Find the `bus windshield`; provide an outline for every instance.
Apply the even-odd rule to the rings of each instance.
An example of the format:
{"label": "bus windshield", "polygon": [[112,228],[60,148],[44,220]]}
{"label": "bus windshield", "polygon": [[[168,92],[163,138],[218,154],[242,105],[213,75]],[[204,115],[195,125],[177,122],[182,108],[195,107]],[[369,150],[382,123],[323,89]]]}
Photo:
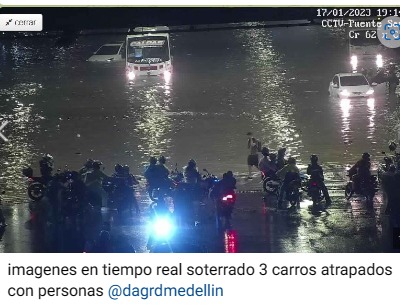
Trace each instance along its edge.
{"label": "bus windshield", "polygon": [[127,61],[131,63],[159,63],[164,62],[169,60],[169,48],[167,38],[164,36],[143,36],[139,37],[128,38],[127,47]]}
{"label": "bus windshield", "polygon": [[[354,36],[358,38],[350,38],[350,45],[357,46],[370,46],[381,45],[381,43],[379,40],[377,32],[373,33],[372,32],[374,31],[369,30],[357,30],[359,31],[354,31]],[[368,31],[371,32],[368,36],[367,34]],[[373,35],[372,34],[376,35],[374,36],[376,37],[369,37]]]}

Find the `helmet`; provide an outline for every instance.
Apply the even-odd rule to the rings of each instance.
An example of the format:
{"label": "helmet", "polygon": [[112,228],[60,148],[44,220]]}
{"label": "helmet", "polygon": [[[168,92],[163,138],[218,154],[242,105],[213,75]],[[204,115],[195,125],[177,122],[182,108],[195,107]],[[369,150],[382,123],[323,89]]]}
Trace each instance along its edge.
{"label": "helmet", "polygon": [[162,155],[161,155],[158,160],[160,162],[158,163],[165,164],[166,162],[166,158]]}
{"label": "helmet", "polygon": [[116,173],[120,173],[118,174],[122,173],[122,168],[123,168],[120,164],[116,164],[114,169]]}
{"label": "helmet", "polygon": [[267,156],[269,155],[269,149],[267,147],[263,147],[261,150],[262,155]]}
{"label": "helmet", "polygon": [[395,142],[391,142],[389,145],[389,150],[391,151],[395,151],[397,147],[396,143]]}
{"label": "helmet", "polygon": [[43,155],[42,159],[50,162],[53,161],[53,156],[51,156],[51,155],[47,153]]}
{"label": "helmet", "polygon": [[157,163],[157,159],[156,158],[152,156],[153,157],[150,157],[149,161],[151,165],[153,165]]}
{"label": "helmet", "polygon": [[122,168],[123,173],[127,175],[129,175],[130,171],[130,169],[128,165],[124,165]]}
{"label": "helmet", "polygon": [[94,160],[93,162],[93,159],[89,159],[85,162],[84,167],[88,168],[92,168]]}
{"label": "helmet", "polygon": [[278,155],[284,155],[286,152],[286,148],[282,148],[278,149]]}
{"label": "helmet", "polygon": [[364,152],[362,155],[362,159],[367,160],[371,159],[370,158],[370,154],[368,152]]}
{"label": "helmet", "polygon": [[316,154],[312,154],[310,157],[311,164],[312,163],[317,163],[318,161],[318,156]]}
{"label": "helmet", "polygon": [[190,159],[188,163],[188,166],[191,167],[196,167],[196,165],[197,165],[195,160],[194,159]]}
{"label": "helmet", "polygon": [[289,163],[287,164],[296,164],[296,159],[293,157],[289,157],[287,162]]}
{"label": "helmet", "polygon": [[231,171],[227,171],[226,174],[227,177],[233,177],[233,172]]}
{"label": "helmet", "polygon": [[277,155],[275,153],[271,153],[270,155],[269,153],[269,157],[271,161],[275,161],[277,159]]}
{"label": "helmet", "polygon": [[100,169],[100,167],[102,164],[102,162],[97,160],[93,162],[93,168],[96,169]]}

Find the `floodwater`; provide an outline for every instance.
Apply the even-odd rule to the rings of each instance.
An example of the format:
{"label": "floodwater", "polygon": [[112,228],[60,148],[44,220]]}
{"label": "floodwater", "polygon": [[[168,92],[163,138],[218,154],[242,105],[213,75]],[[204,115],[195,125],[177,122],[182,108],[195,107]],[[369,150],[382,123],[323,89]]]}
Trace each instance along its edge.
{"label": "floodwater", "polygon": [[171,34],[173,61],[173,76],[169,84],[156,77],[128,83],[125,77],[124,63],[90,63],[85,60],[102,44],[122,40],[121,36],[83,36],[71,47],[56,47],[52,38],[32,38],[0,41],[0,121],[10,121],[4,131],[10,141],[0,145],[0,185],[6,192],[4,200],[13,207],[12,219],[18,221],[26,217],[26,181],[20,170],[27,165],[32,165],[37,173],[37,161],[44,152],[54,155],[56,168],[79,169],[87,158],[100,159],[104,164],[106,173],[111,174],[115,163],[128,164],[134,174],[141,175],[150,155],[166,155],[169,166],[184,166],[190,158],[194,158],[199,166],[219,175],[228,170],[234,171],[240,183],[244,183],[247,171],[246,160],[248,154],[246,133],[250,131],[272,150],[285,145],[289,154],[298,158],[300,166],[307,165],[310,154],[317,153],[328,175],[327,182],[338,177],[344,182],[345,166],[356,161],[362,152],[369,151],[375,164],[383,157],[380,153],[395,136],[393,128],[393,113],[396,108],[396,101],[387,99],[384,86],[377,86],[374,102],[359,101],[346,103],[330,99],[327,92],[329,83],[334,74],[348,71],[348,51],[343,31],[324,29],[316,25],[293,28],[253,29]]}

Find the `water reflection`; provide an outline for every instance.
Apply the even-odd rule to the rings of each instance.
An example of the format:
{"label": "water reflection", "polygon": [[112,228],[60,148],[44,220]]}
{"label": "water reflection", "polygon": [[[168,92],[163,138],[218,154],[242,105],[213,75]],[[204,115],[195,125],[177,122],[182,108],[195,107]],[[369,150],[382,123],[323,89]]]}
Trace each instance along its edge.
{"label": "water reflection", "polygon": [[137,117],[134,130],[135,134],[140,137],[141,142],[138,145],[138,149],[142,155],[141,157],[143,162],[147,162],[149,156],[156,156],[167,153],[170,146],[171,140],[168,134],[170,133],[172,125],[172,120],[169,113],[171,106],[171,86],[170,82],[159,85],[154,85],[142,88],[132,87],[130,91],[135,92],[135,100],[144,103],[140,106],[135,106],[132,100],[132,106],[129,112]]}
{"label": "water reflection", "polygon": [[300,151],[303,146],[294,119],[295,108],[292,96],[289,91],[288,79],[282,62],[283,55],[279,54],[273,47],[272,34],[270,31],[263,29],[254,29],[245,31],[235,32],[239,40],[243,41],[246,47],[246,66],[251,73],[252,79],[246,84],[247,92],[244,92],[245,100],[249,102],[249,107],[252,113],[251,115],[253,123],[259,123],[261,135],[268,146],[272,148],[287,147],[287,155],[299,156]]}
{"label": "water reflection", "polygon": [[346,144],[350,143],[351,139],[350,117],[350,111],[352,107],[349,99],[343,99],[341,100],[340,101],[340,106],[342,113],[342,129],[341,127],[342,137],[345,144]]}
{"label": "water reflection", "polygon": [[367,138],[373,140],[370,142],[375,143],[376,143],[375,138],[375,116],[376,112],[375,107],[375,100],[374,98],[370,98],[367,100],[367,104],[369,113],[368,117],[369,121],[368,130],[368,134]]}

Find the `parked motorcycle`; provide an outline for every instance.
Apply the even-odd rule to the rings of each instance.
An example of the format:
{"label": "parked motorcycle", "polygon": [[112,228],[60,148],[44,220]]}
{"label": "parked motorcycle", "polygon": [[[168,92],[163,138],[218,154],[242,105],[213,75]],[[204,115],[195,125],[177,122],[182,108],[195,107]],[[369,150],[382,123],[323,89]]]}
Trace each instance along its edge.
{"label": "parked motorcycle", "polygon": [[368,203],[372,203],[375,195],[378,190],[378,186],[377,177],[372,175],[369,179],[365,180],[361,180],[359,184],[359,189],[355,191],[353,189],[353,182],[352,178],[347,184],[345,188],[345,196],[347,200],[351,200],[349,199],[355,194],[360,195],[364,197]]}

